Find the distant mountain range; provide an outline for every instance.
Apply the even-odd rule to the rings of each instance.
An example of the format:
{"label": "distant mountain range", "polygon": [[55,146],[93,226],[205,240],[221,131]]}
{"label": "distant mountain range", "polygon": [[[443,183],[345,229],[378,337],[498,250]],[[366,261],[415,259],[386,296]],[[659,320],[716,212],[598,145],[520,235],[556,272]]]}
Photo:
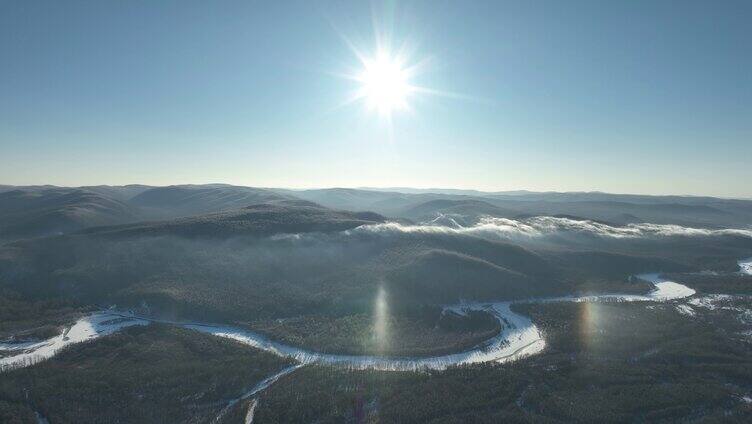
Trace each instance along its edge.
{"label": "distant mountain range", "polygon": [[737,260],[752,253],[752,240],[745,231],[688,230],[681,227],[624,224],[644,222],[702,227],[748,227],[752,221],[752,202],[711,198],[660,197],[570,193],[481,194],[411,193],[354,189],[286,190],[213,184],[160,187],[3,187],[0,196],[0,289],[26,301],[73,302],[78,305],[149,305],[165,315],[212,321],[246,321],[317,314],[340,316],[367,313],[374,307],[369,301],[381,287],[391,295],[390,307],[407,313],[417,307],[442,305],[462,300],[504,300],[592,291],[643,292],[648,288],[628,276],[645,272],[737,271]]}
{"label": "distant mountain range", "polygon": [[700,227],[746,227],[752,224],[752,201],[709,197],[628,195],[593,192],[578,192],[568,193],[515,191],[490,193],[470,190],[437,189],[433,190],[402,188],[388,189],[360,189],[338,188],[298,190],[236,186],[222,184],[159,186],[140,185],[66,187],[44,186],[0,186],[0,240],[11,240],[72,232],[86,228],[179,218],[234,210],[254,205],[293,200],[305,200],[333,209],[353,212],[370,211],[387,217],[421,222],[433,220],[443,216],[461,216],[464,223],[472,222],[484,216],[515,218],[542,215],[563,215],[611,223],[615,225],[645,222]]}

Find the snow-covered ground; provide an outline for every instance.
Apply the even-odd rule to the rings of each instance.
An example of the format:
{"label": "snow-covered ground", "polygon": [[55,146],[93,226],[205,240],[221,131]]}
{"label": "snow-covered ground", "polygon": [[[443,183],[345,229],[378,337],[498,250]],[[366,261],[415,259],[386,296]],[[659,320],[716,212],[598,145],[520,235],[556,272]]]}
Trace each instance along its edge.
{"label": "snow-covered ground", "polygon": [[733,296],[725,294],[709,294],[705,295],[691,299],[688,303],[695,307],[702,308],[710,310],[714,310],[718,308],[720,304],[724,303],[732,299]]}
{"label": "snow-covered ground", "polygon": [[34,364],[53,356],[66,346],[97,338],[106,335],[111,334],[123,328],[135,325],[147,325],[149,321],[133,317],[128,318],[123,316],[106,312],[99,312],[81,318],[74,324],[59,335],[43,341],[18,343],[6,343],[0,344],[0,352],[12,352],[16,354],[0,358],[0,371]]}
{"label": "snow-covered ground", "polygon": [[647,296],[652,298],[652,300],[671,300],[689,297],[696,293],[694,290],[682,284],[665,279],[658,274],[643,274],[636,276],[639,278],[651,282],[657,288]]}
{"label": "snow-covered ground", "polygon": [[16,343],[8,342],[0,342],[0,352],[10,352],[24,350],[28,350],[35,349],[48,343],[46,340],[44,341],[25,341]]}
{"label": "snow-covered ground", "polygon": [[738,261],[738,263],[740,267],[740,273],[746,275],[752,275],[752,258],[749,258]]}
{"label": "snow-covered ground", "polygon": [[247,411],[244,421],[245,424],[252,424],[254,417],[256,408],[258,407],[258,399],[254,399],[249,405]]}
{"label": "snow-covered ground", "polygon": [[683,304],[679,304],[681,305],[676,305],[676,308],[678,312],[684,315],[691,316],[695,316],[696,314],[694,310],[691,306]]}

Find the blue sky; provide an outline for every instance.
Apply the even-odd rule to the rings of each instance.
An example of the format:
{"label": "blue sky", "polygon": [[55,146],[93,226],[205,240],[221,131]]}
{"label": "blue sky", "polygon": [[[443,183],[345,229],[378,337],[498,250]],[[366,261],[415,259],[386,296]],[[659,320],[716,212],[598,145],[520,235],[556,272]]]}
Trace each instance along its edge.
{"label": "blue sky", "polygon": [[[391,186],[474,188],[484,190],[595,190],[630,193],[704,194],[752,198],[752,1],[642,1],[336,2],[0,1],[0,184],[40,184],[75,185],[144,183],[157,185],[217,182],[266,187]],[[374,27],[395,46],[408,46],[408,61],[426,63],[410,82],[452,95],[413,94],[408,99],[410,110],[393,112],[391,123],[359,102],[343,105],[359,84],[340,75],[356,72],[361,66],[346,40],[368,55],[375,50]]]}

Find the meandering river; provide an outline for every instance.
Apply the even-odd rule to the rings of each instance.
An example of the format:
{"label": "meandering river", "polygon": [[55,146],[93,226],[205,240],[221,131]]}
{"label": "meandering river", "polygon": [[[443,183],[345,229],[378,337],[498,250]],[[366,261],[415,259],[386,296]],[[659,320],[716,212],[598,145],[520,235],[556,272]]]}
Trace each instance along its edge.
{"label": "meandering river", "polygon": [[620,294],[608,294],[578,297],[574,296],[532,299],[509,302],[476,302],[447,306],[444,310],[462,314],[471,311],[485,311],[496,317],[502,325],[502,331],[494,337],[467,351],[452,354],[429,357],[390,357],[371,355],[346,355],[322,353],[280,343],[254,332],[230,326],[189,322],[179,322],[154,319],[116,311],[101,311],[82,318],[60,335],[44,341],[19,343],[0,343],[0,352],[6,356],[0,358],[0,371],[30,365],[51,357],[68,345],[94,339],[134,325],[146,325],[152,322],[166,323],[233,340],[284,357],[292,358],[300,364],[320,363],[355,369],[365,369],[407,371],[425,369],[439,370],[455,365],[489,362],[505,362],[541,352],[545,346],[545,340],[537,327],[530,319],[511,310],[510,306],[515,303],[548,302],[591,302],[608,300],[615,301],[665,301],[693,296],[694,290],[682,284],[661,278],[659,274],[644,274],[636,277],[651,282],[655,289],[646,295]]}

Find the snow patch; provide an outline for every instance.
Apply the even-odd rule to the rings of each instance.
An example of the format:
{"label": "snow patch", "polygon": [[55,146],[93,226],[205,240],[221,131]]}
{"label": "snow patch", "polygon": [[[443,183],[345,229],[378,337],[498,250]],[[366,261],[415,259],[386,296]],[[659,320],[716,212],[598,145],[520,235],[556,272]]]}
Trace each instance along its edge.
{"label": "snow patch", "polygon": [[738,264],[740,268],[740,269],[739,273],[743,275],[752,275],[752,258],[748,258],[738,261]]}
{"label": "snow patch", "polygon": [[6,342],[0,343],[0,352],[9,352],[21,350],[28,350],[35,349],[44,345],[48,343],[47,341],[25,341],[23,342]]}
{"label": "snow patch", "polygon": [[710,310],[714,310],[719,308],[719,304],[723,302],[727,301],[733,298],[731,295],[719,294],[711,294],[699,297],[691,299],[688,303],[693,306]]}
{"label": "snow patch", "polygon": [[255,400],[252,400],[248,407],[248,408],[244,421],[245,424],[252,424],[254,417],[256,408],[257,408],[259,402],[258,399],[253,399]]}
{"label": "snow patch", "polygon": [[43,341],[34,343],[10,344],[6,343],[0,346],[0,350],[15,352],[21,352],[14,355],[0,358],[0,372],[15,368],[23,367],[35,364],[51,357],[58,353],[61,349],[69,345],[93,339],[116,332],[123,328],[135,325],[147,325],[149,321],[133,317],[125,318],[121,315],[117,315],[105,312],[99,312],[81,318],[59,335]]}
{"label": "snow patch", "polygon": [[641,274],[636,277],[654,284],[655,288],[648,296],[656,300],[672,300],[684,298],[694,295],[696,291],[682,284],[671,281],[660,276],[660,274],[654,273],[650,274]]}
{"label": "snow patch", "polygon": [[694,316],[696,315],[695,311],[688,305],[683,304],[679,305],[675,305],[678,312],[684,315],[690,316]]}

